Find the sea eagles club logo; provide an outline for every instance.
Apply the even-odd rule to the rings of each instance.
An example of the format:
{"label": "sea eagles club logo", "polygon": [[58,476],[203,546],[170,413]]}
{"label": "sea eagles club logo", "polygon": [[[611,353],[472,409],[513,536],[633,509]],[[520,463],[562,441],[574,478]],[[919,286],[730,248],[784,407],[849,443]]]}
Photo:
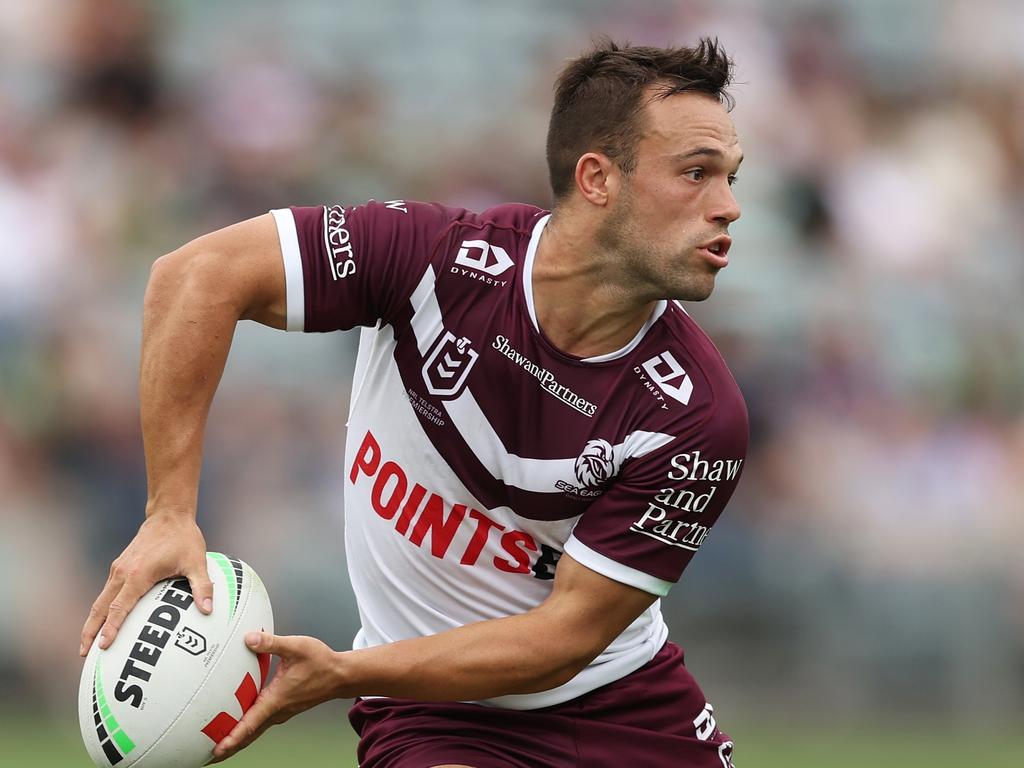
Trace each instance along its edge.
{"label": "sea eagles club logo", "polygon": [[605,485],[618,471],[612,446],[608,441],[599,438],[589,440],[575,462],[574,471],[578,485],[574,485],[564,480],[558,480],[555,484],[556,488],[574,497],[590,499],[603,495]]}
{"label": "sea eagles club logo", "polygon": [[593,439],[588,441],[584,449],[575,462],[575,474],[581,485],[587,488],[596,488],[608,480],[615,472],[612,447],[605,439]]}

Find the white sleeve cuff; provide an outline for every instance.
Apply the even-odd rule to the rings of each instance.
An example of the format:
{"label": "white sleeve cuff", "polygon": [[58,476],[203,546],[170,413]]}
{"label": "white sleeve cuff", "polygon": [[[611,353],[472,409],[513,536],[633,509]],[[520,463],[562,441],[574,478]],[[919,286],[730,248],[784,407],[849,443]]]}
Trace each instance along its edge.
{"label": "white sleeve cuff", "polygon": [[570,536],[565,545],[564,552],[586,567],[609,578],[661,597],[667,595],[674,582],[662,580],[644,572],[627,566],[609,558],[593,550],[582,543],[574,536]]}
{"label": "white sleeve cuff", "polygon": [[276,209],[271,211],[277,226],[285,272],[286,288],[286,331],[304,331],[304,287],[302,263],[294,215],[290,209]]}

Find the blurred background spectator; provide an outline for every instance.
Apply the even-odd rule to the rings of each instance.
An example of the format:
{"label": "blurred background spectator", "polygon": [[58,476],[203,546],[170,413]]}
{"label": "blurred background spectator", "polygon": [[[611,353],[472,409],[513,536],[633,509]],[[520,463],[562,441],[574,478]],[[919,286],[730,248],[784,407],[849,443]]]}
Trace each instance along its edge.
{"label": "blurred background spectator", "polygon": [[[702,34],[717,35],[738,63],[735,118],[747,158],[736,190],[745,214],[734,227],[734,258],[711,302],[691,308],[719,344],[750,402],[753,443],[740,493],[665,606],[675,637],[720,709],[852,718],[887,714],[980,723],[1006,718],[1024,704],[1024,414],[1024,5],[1013,0],[862,0],[562,2],[290,2],[157,3],[138,0],[24,0],[0,4],[0,555],[0,708],[25,699],[59,714],[73,709],[79,628],[109,566],[141,521],[146,494],[136,389],[142,296],[151,261],[202,233],[283,205],[403,197],[479,208],[510,200],[549,205],[543,145],[553,81],[563,61],[585,49],[598,32],[640,44],[689,44]],[[243,323],[210,420],[199,516],[211,548],[237,553],[253,564],[270,587],[280,632],[316,635],[345,648],[358,625],[342,555],[341,462],[354,337],[288,335]]]}

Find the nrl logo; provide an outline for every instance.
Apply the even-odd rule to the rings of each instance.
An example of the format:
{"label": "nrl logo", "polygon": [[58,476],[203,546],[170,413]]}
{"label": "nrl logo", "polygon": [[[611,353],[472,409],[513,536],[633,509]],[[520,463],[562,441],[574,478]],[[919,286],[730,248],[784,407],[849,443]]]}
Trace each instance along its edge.
{"label": "nrl logo", "polygon": [[616,473],[616,469],[612,447],[605,439],[593,439],[588,441],[582,452],[576,460],[574,469],[577,479],[584,488],[595,488],[601,486]]}
{"label": "nrl logo", "polygon": [[184,627],[176,636],[175,645],[193,655],[198,656],[205,653],[207,646],[205,636],[188,627]]}
{"label": "nrl logo", "polygon": [[470,340],[466,337],[458,338],[449,331],[443,330],[423,365],[422,372],[429,392],[433,395],[445,398],[454,398],[461,393],[469,373],[479,357],[478,352],[472,348]]}

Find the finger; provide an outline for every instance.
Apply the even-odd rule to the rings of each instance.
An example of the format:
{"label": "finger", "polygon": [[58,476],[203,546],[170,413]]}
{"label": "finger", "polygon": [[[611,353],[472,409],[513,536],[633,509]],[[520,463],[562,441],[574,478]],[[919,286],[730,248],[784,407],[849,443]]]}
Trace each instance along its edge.
{"label": "finger", "polygon": [[102,650],[108,648],[115,638],[127,615],[152,584],[148,584],[143,580],[129,578],[124,584],[109,605],[106,620],[100,632],[99,646]]}
{"label": "finger", "polygon": [[277,706],[265,690],[258,697],[250,708],[227,736],[216,745],[213,753],[216,760],[226,759],[249,745],[274,723],[270,720],[277,710]]}
{"label": "finger", "polygon": [[248,632],[245,637],[246,646],[255,653],[270,653],[282,657],[294,655],[295,649],[290,637],[278,636],[264,632]]}
{"label": "finger", "polygon": [[213,586],[207,570],[205,553],[200,561],[184,573],[189,581],[194,599],[196,604],[203,613],[210,614],[213,608],[212,598],[213,594]]}
{"label": "finger", "polygon": [[120,581],[110,578],[92,606],[82,630],[80,638],[80,655],[85,656],[100,628],[106,620],[109,606],[121,587]]}

